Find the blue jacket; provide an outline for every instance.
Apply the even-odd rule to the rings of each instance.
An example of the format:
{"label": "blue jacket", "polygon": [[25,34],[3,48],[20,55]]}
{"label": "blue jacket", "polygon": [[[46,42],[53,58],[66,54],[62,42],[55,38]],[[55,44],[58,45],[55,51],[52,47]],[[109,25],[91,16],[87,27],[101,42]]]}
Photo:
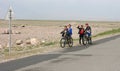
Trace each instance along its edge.
{"label": "blue jacket", "polygon": [[72,34],[72,28],[68,28],[68,31],[71,36]]}

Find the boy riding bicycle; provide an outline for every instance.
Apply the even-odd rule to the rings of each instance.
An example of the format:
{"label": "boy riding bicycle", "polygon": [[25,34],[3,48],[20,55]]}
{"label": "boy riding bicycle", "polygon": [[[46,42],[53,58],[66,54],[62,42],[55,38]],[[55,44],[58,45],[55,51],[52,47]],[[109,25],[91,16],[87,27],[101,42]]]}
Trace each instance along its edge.
{"label": "boy riding bicycle", "polygon": [[64,26],[64,29],[61,33],[63,38],[63,36],[71,37],[72,35],[72,29],[70,23],[68,26]]}
{"label": "boy riding bicycle", "polygon": [[61,40],[60,41],[60,45],[63,49],[67,43],[69,46],[70,47],[74,46],[73,45],[73,40],[71,36],[72,36],[72,30],[71,25],[68,25],[68,27],[66,26],[64,26],[64,30],[61,32],[62,36]]}
{"label": "boy riding bicycle", "polygon": [[92,43],[92,39],[91,35],[92,37],[92,32],[91,28],[88,23],[84,24],[86,25],[85,34],[87,34],[87,36],[88,36],[90,41],[89,42],[91,45]]}
{"label": "boy riding bicycle", "polygon": [[68,32],[69,34],[67,26],[64,26],[64,28],[62,32],[61,31],[62,37],[67,37],[69,35]]}

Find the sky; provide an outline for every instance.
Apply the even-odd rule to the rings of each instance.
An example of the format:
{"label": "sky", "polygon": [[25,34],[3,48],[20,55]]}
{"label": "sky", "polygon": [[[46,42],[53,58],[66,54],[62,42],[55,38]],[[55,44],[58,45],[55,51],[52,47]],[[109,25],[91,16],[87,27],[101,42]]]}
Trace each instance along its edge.
{"label": "sky", "polygon": [[0,18],[3,19],[4,19],[6,15],[9,8],[9,5],[11,5],[14,11],[15,19],[24,19],[41,20],[93,20],[98,21],[96,20],[105,21],[120,21],[120,0],[0,0]]}

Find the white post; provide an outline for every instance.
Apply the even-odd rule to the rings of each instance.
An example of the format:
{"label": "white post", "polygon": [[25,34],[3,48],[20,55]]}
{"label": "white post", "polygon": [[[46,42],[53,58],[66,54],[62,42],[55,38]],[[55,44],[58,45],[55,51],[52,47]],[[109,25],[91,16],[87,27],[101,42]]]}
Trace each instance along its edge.
{"label": "white post", "polygon": [[11,26],[12,14],[12,10],[10,8],[9,13],[9,55],[11,52],[11,46],[12,48],[11,39],[11,35],[12,33]]}

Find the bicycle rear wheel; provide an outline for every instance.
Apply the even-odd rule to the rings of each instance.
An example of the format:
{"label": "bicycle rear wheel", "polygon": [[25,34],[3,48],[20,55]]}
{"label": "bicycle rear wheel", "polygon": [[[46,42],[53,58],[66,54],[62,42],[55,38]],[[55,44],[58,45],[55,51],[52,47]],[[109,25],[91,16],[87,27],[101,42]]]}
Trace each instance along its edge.
{"label": "bicycle rear wheel", "polygon": [[73,47],[73,39],[71,37],[68,41],[68,43],[69,47]]}
{"label": "bicycle rear wheel", "polygon": [[66,39],[65,38],[61,38],[60,43],[60,47],[64,48],[66,44]]}
{"label": "bicycle rear wheel", "polygon": [[92,38],[90,36],[88,42],[90,44],[92,44]]}

